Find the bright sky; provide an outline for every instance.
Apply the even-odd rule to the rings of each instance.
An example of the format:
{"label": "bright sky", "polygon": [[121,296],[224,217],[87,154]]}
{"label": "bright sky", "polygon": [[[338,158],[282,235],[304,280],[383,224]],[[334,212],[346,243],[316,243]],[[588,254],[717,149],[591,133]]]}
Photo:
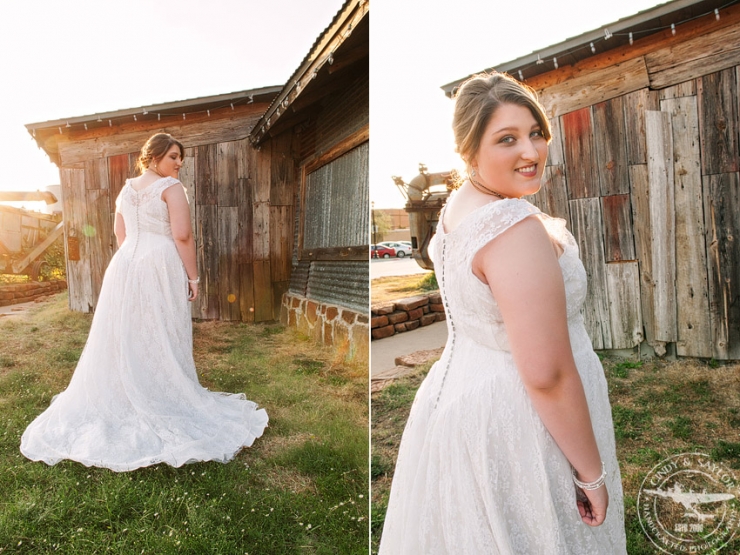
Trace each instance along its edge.
{"label": "bright sky", "polygon": [[343,4],[343,0],[64,0],[0,1],[0,72],[3,84],[0,93],[0,190],[36,190],[59,182],[58,169],[36,145],[25,128],[25,124],[226,93],[266,86],[283,86]]}
{"label": "bright sky", "polygon": [[392,174],[402,176],[406,182],[418,174],[418,163],[425,162],[430,172],[446,171],[462,165],[454,149],[451,127],[453,102],[444,95],[440,87],[445,84],[581,34],[663,3],[655,0],[621,0],[617,2],[595,2],[591,0],[535,0],[501,1],[462,0],[432,2],[428,0],[374,0],[371,12],[371,198],[377,208],[403,207],[405,201],[391,179]]}

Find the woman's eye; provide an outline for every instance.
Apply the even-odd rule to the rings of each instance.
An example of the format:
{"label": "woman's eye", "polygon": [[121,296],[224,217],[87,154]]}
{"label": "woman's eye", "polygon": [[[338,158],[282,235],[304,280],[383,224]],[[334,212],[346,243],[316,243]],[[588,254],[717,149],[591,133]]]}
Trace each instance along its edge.
{"label": "woman's eye", "polygon": [[506,137],[502,137],[500,140],[501,143],[511,143],[515,140],[513,136],[504,136]]}
{"label": "woman's eye", "polygon": [[543,132],[540,130],[535,130],[537,131],[533,131],[530,136],[535,137],[544,137]]}

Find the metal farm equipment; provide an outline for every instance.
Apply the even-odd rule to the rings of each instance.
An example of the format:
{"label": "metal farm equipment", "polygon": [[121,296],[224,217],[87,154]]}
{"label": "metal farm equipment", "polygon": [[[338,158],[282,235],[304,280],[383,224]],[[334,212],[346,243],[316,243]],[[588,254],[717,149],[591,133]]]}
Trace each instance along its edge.
{"label": "metal farm equipment", "polygon": [[[50,215],[0,204],[0,274],[28,275],[33,281],[37,281],[47,263],[42,258],[45,252],[63,233],[63,223],[61,215]],[[58,201],[51,192],[0,192],[0,201],[44,201],[48,204],[53,204]]]}
{"label": "metal farm equipment", "polygon": [[393,175],[393,180],[407,201],[405,209],[409,216],[409,223],[413,250],[412,256],[422,268],[433,270],[433,264],[428,254],[428,245],[435,232],[440,212],[454,186],[457,179],[457,174],[454,170],[450,172],[429,173],[425,164],[419,164],[419,174],[408,183],[404,182],[402,178]]}

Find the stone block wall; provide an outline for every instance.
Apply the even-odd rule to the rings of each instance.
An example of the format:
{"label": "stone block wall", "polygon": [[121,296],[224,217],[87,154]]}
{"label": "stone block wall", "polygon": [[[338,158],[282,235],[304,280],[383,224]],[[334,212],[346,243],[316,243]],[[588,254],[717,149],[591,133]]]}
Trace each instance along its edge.
{"label": "stone block wall", "polygon": [[412,297],[382,305],[374,306],[371,311],[371,329],[372,339],[381,339],[395,334],[413,330],[446,319],[440,293],[436,292],[431,294]]}
{"label": "stone block wall", "polygon": [[369,361],[369,320],[368,315],[340,306],[321,302],[291,293],[285,293],[282,298],[280,320],[284,325],[296,328],[319,343],[336,348],[340,352],[344,354],[346,360],[361,363]]}
{"label": "stone block wall", "polygon": [[40,297],[56,293],[67,289],[67,283],[63,280],[58,281],[40,282],[34,282],[4,285],[0,285],[0,306],[5,306],[32,301]]}

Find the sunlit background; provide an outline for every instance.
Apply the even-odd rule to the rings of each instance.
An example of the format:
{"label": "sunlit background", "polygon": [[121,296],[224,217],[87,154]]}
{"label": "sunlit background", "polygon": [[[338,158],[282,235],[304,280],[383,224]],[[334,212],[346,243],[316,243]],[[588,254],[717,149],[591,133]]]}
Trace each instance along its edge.
{"label": "sunlit background", "polygon": [[371,198],[377,208],[403,207],[405,202],[392,180],[391,175],[401,176],[407,182],[418,174],[419,163],[424,163],[430,172],[447,171],[462,165],[454,151],[451,124],[453,102],[442,93],[441,86],[466,76],[514,59],[664,3],[654,0],[622,0],[618,2],[595,2],[591,0],[539,0],[499,1],[457,0],[453,2],[431,2],[427,0],[377,0],[371,6],[371,156],[370,179]]}
{"label": "sunlit background", "polygon": [[[34,191],[59,182],[58,169],[37,146],[23,125],[27,124],[263,87],[283,85],[343,4],[343,0],[156,0],[116,0],[101,2],[79,0],[0,1],[0,73],[3,85],[0,89],[0,190]],[[14,203],[29,209],[39,209],[41,202]]]}

